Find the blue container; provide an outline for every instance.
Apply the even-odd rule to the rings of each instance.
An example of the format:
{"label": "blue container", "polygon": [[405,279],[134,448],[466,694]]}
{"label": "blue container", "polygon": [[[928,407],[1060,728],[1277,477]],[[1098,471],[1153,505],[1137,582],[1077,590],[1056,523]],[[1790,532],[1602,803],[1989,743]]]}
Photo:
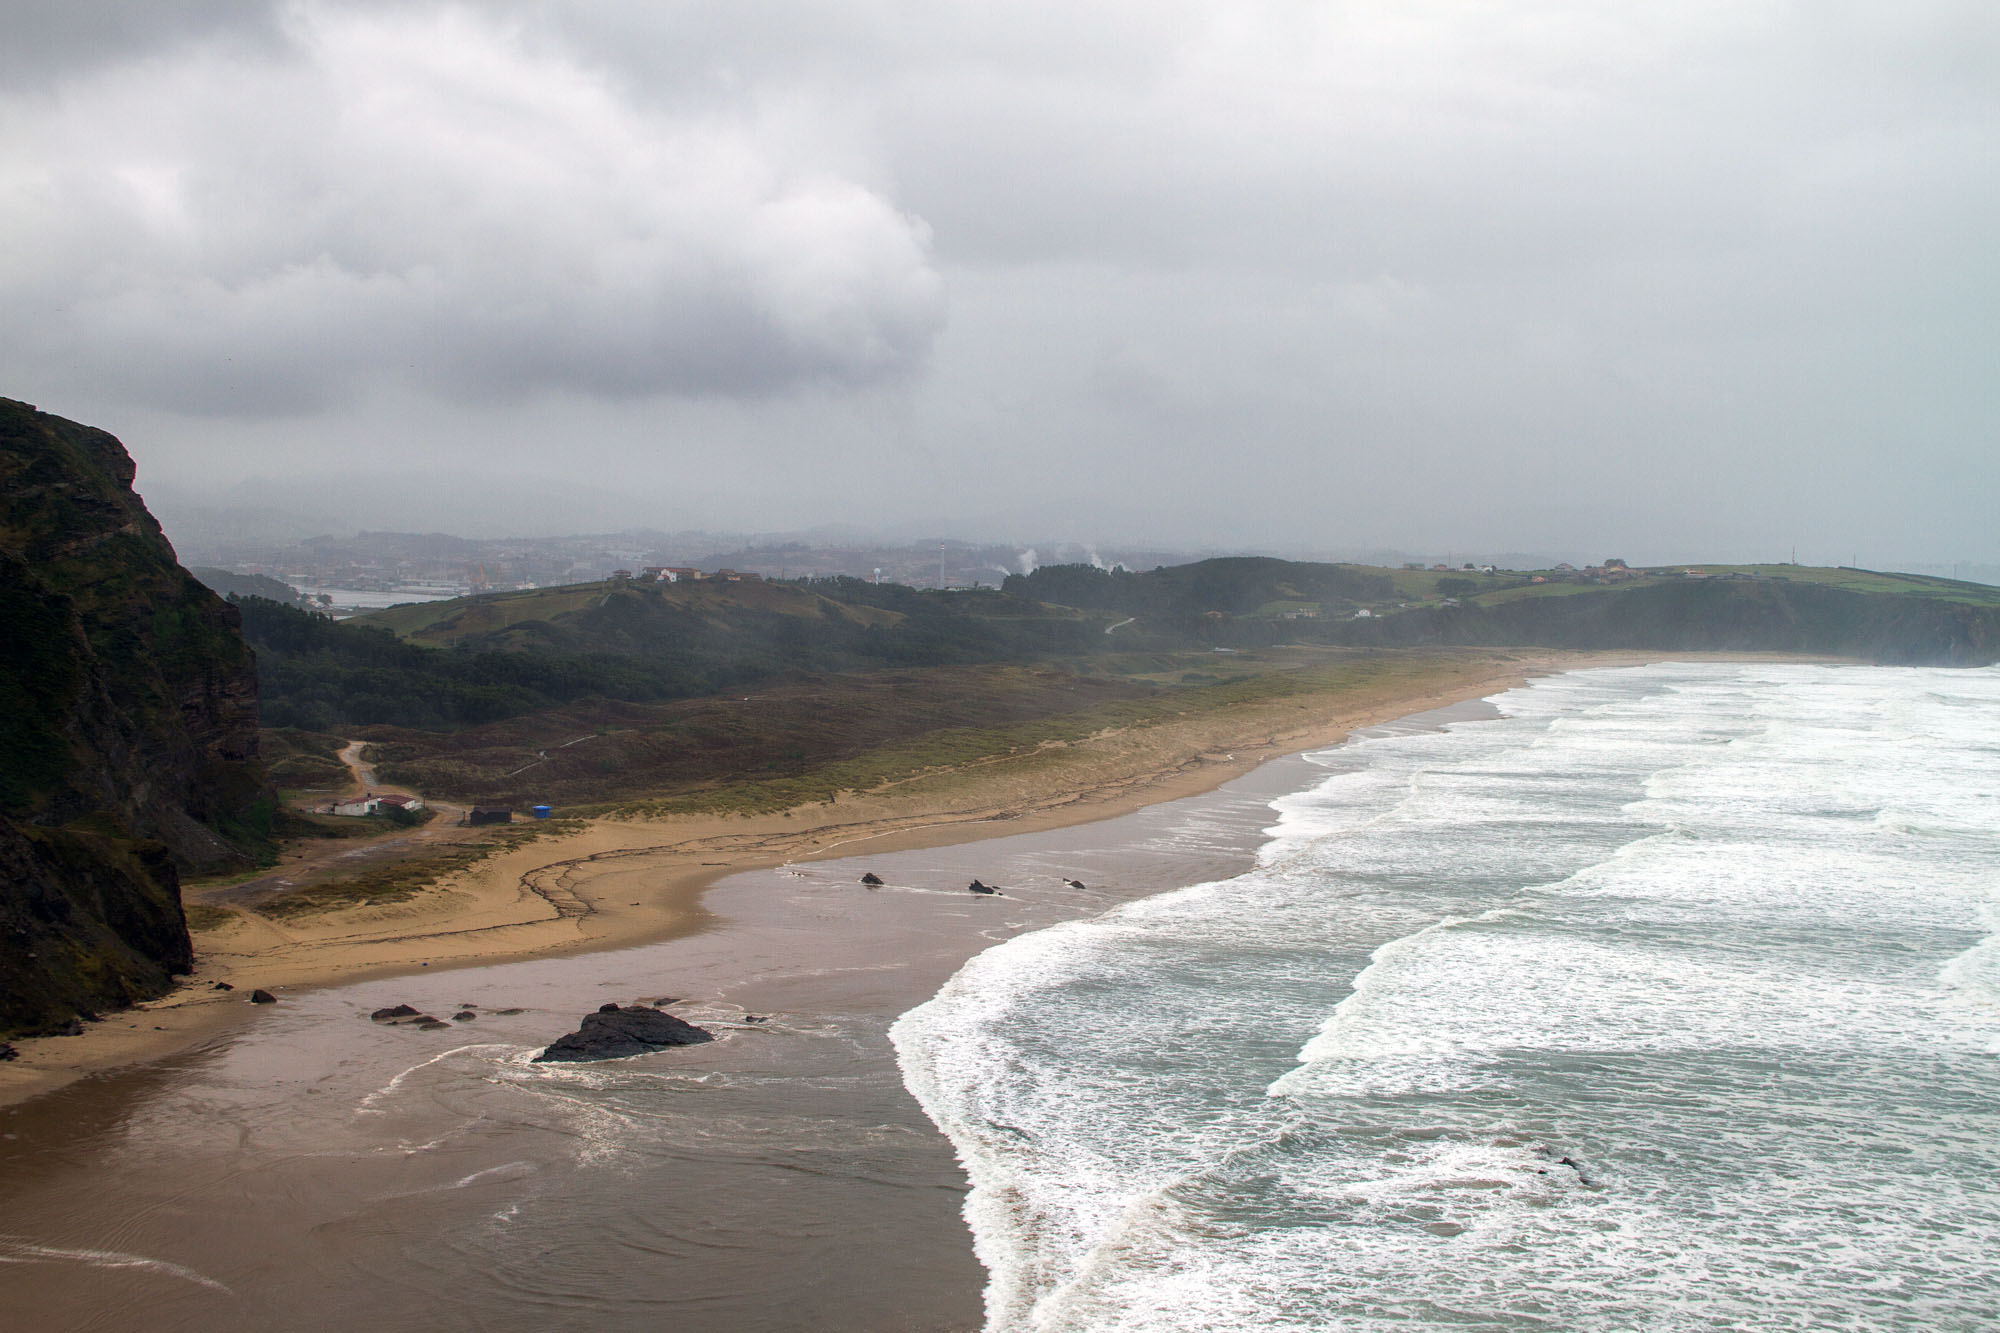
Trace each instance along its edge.
{"label": "blue container", "polygon": [[552,811],[552,807],[548,805],[535,805],[531,807],[531,813],[535,819],[547,819],[551,817]]}

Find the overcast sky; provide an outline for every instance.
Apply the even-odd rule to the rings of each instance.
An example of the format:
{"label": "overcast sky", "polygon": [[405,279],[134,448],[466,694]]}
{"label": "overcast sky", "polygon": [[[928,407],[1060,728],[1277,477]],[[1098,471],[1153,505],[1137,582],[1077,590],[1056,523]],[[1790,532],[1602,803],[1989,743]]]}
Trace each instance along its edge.
{"label": "overcast sky", "polygon": [[234,494],[361,526],[572,531],[628,524],[771,530],[837,520],[899,533],[1265,548],[1584,551],[1639,560],[1781,557],[1880,564],[2000,558],[2000,8],[1988,0],[1320,3],[1045,0],[527,0],[478,4],[9,0],[0,79],[0,392],[119,433],[165,507]]}

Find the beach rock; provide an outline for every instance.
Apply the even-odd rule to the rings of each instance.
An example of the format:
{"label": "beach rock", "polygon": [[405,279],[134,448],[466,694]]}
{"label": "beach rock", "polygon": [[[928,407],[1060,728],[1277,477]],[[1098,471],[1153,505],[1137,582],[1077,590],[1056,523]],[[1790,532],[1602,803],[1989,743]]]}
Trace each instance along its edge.
{"label": "beach rock", "polygon": [[220,992],[229,992],[235,989],[233,985],[225,981],[218,981],[213,984],[212,990]]}
{"label": "beach rock", "polygon": [[450,1024],[434,1018],[428,1017],[416,1025],[421,1030],[444,1030],[449,1028]]}
{"label": "beach rock", "polygon": [[622,1058],[674,1046],[696,1044],[712,1040],[712,1033],[664,1012],[640,1006],[622,1007],[610,1003],[584,1018],[579,1030],[560,1038],[535,1057],[535,1062],[578,1062]]}
{"label": "beach rock", "polygon": [[254,1004],[273,1004],[277,1002],[276,997],[270,992],[262,988],[258,988],[251,991],[250,1002]]}
{"label": "beach rock", "polygon": [[969,891],[975,894],[990,895],[999,895],[1000,891],[997,887],[987,885],[975,877],[968,886]]}
{"label": "beach rock", "polygon": [[0,1043],[0,1062],[14,1061],[19,1058],[19,1054],[15,1047],[7,1043]]}
{"label": "beach rock", "polygon": [[1087,886],[1082,881],[1075,879],[1069,879],[1066,882],[1069,887],[1079,890],[1085,890]]}
{"label": "beach rock", "polygon": [[84,1030],[81,1019],[72,1018],[58,1028],[55,1035],[66,1036],[75,1036],[82,1035]]}
{"label": "beach rock", "polygon": [[371,1020],[380,1023],[393,1023],[402,1019],[420,1017],[422,1012],[406,1004],[399,1004],[395,1006],[379,1009],[370,1014]]}
{"label": "beach rock", "polygon": [[491,1012],[500,1015],[517,1015],[526,1011],[522,1008],[516,1007],[500,1008]]}
{"label": "beach rock", "polygon": [[883,885],[884,881],[878,876],[872,872],[867,872],[862,876],[860,882],[864,885],[872,887],[877,887]]}
{"label": "beach rock", "polygon": [[462,1010],[452,1015],[453,1020],[458,1022],[471,1021],[477,1019],[477,1014],[470,1010]]}

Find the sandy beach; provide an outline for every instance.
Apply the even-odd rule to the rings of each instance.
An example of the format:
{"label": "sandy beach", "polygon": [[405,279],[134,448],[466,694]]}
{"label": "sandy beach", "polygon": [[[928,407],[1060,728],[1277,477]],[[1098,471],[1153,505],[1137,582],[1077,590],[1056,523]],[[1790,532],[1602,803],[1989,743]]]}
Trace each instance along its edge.
{"label": "sandy beach", "polygon": [[[1075,743],[1055,744],[776,814],[592,819],[573,832],[536,839],[443,879],[411,900],[279,919],[244,910],[195,936],[197,971],[172,993],[88,1025],[83,1035],[17,1041],[20,1059],[0,1066],[0,1106],[45,1093],[81,1076],[169,1055],[256,1015],[246,996],[257,987],[285,996],[320,986],[536,957],[564,956],[675,938],[713,924],[702,907],[702,891],[729,873],[835,856],[893,852],[1087,824],[1215,789],[1276,756],[1336,744],[1354,729],[1515,687],[1530,676],[1579,667],[1629,665],[1671,654],[1474,651],[1424,671],[1393,671],[1355,689],[1271,700],[1140,728],[1109,730]],[[188,892],[189,907],[230,903],[236,895],[228,887]]]}

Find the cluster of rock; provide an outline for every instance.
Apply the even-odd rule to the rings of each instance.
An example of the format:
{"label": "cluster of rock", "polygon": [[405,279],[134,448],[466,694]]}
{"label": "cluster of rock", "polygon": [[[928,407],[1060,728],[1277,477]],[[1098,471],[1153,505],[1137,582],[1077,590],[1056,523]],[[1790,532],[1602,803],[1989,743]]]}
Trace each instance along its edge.
{"label": "cluster of rock", "polygon": [[[1004,896],[1001,889],[996,886],[989,885],[975,877],[967,886],[969,892],[977,895],[996,896]],[[860,880],[863,885],[871,888],[880,887],[886,882],[872,871],[864,873]],[[1068,878],[1065,882],[1069,887],[1080,890],[1086,887],[1082,881]]]}
{"label": "cluster of rock", "polygon": [[450,1027],[449,1023],[421,1011],[406,1003],[375,1010],[370,1016],[371,1021],[390,1026],[409,1026],[424,1030],[442,1030]]}
{"label": "cluster of rock", "polygon": [[[598,1011],[585,1016],[578,1030],[557,1039],[535,1057],[535,1063],[578,1062],[614,1059],[714,1040],[711,1032],[660,1010],[659,1006],[676,1002],[675,997],[661,996],[646,1005],[623,1006],[607,1002]],[[370,1021],[387,1026],[404,1026],[427,1031],[449,1030],[453,1023],[475,1022],[480,1014],[469,1004],[457,1010],[450,1023],[404,1002],[372,1011]],[[518,1007],[489,1010],[494,1015],[515,1015],[526,1011]],[[767,1018],[745,1015],[747,1023],[765,1022]]]}
{"label": "cluster of rock", "polygon": [[708,1042],[714,1038],[711,1032],[655,1008],[607,1003],[594,1013],[585,1016],[579,1029],[556,1040],[535,1057],[535,1062],[583,1062],[622,1058],[662,1049]]}

